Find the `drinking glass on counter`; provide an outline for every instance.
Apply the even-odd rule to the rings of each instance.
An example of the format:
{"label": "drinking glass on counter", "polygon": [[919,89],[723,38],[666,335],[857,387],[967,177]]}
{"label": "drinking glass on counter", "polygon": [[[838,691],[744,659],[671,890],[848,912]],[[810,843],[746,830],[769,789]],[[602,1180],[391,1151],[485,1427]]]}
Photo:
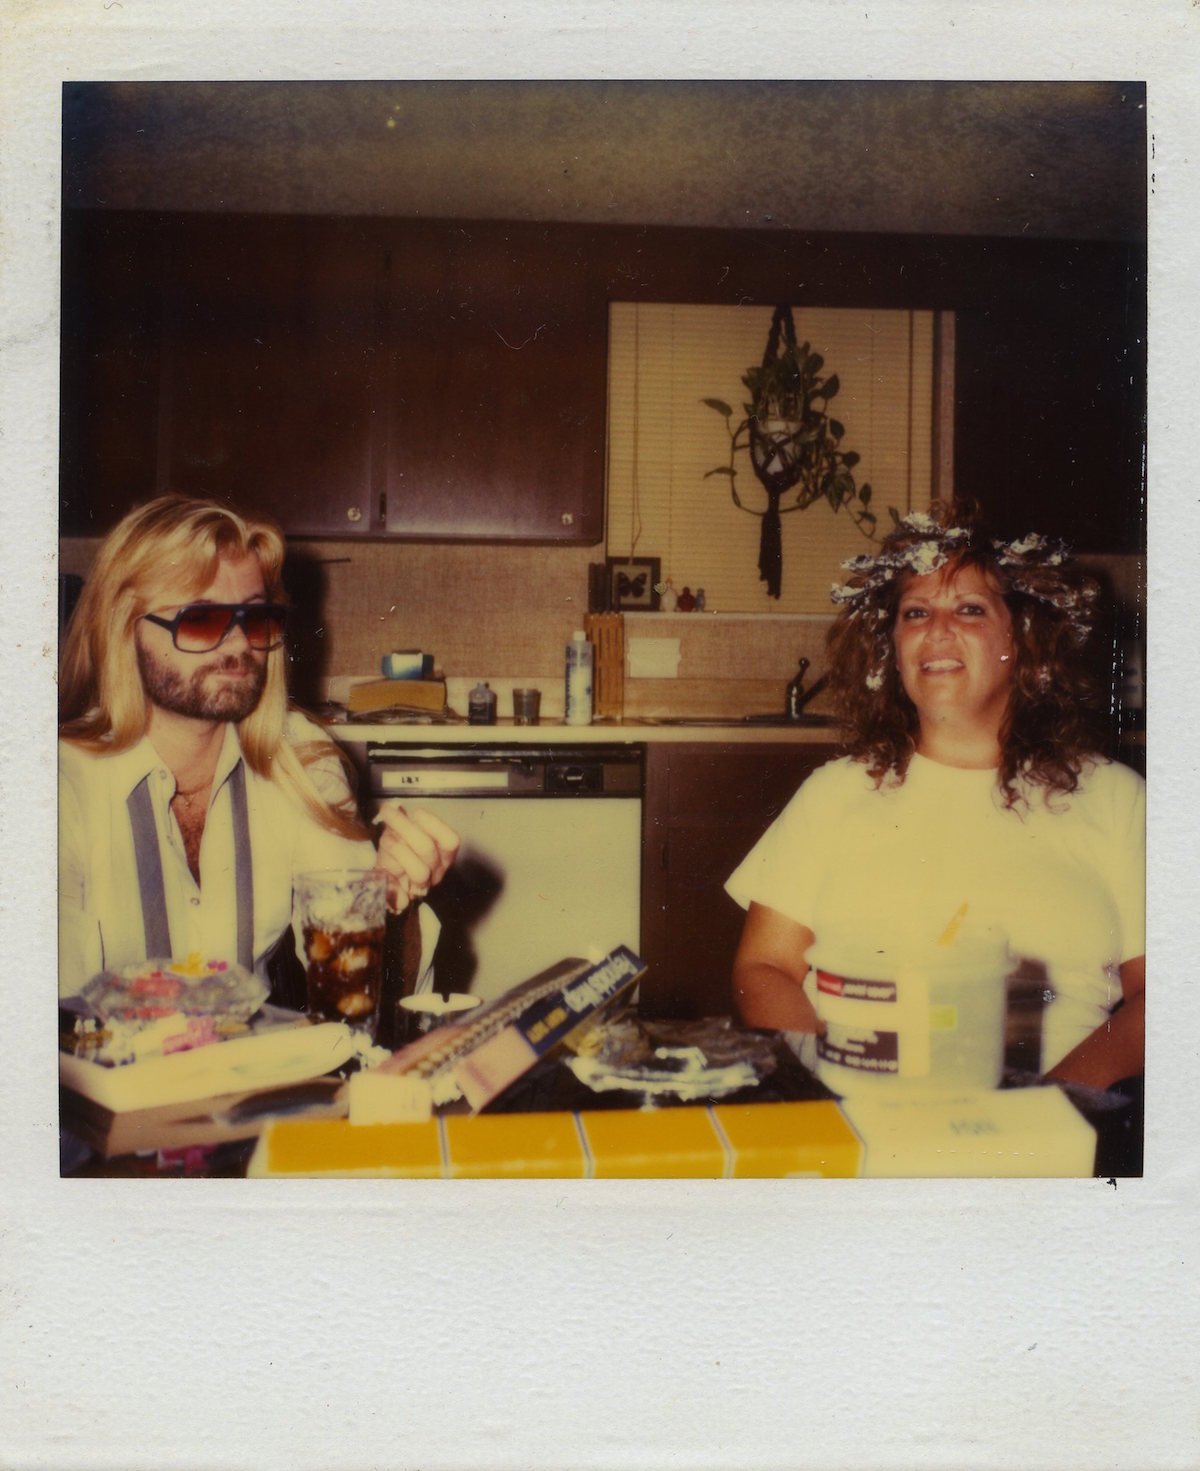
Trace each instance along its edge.
{"label": "drinking glass on counter", "polygon": [[307,966],[307,1011],[369,1031],[373,1039],[377,1033],[383,975],[383,958],[386,921],[386,875],[380,870],[337,869],[304,873],[296,879],[295,894],[302,929]]}
{"label": "drinking glass on counter", "polygon": [[514,721],[518,725],[535,725],[539,723],[540,711],[540,690],[535,688],[515,688],[512,692]]}

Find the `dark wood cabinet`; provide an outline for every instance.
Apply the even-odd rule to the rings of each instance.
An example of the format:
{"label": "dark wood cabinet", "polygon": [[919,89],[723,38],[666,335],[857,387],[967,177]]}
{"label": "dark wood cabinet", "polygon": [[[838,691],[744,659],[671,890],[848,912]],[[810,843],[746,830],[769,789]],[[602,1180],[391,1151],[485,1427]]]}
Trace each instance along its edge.
{"label": "dark wood cabinet", "polygon": [[595,544],[603,539],[604,454],[607,370],[607,299],[592,279],[581,239],[569,245],[549,226],[408,223],[387,234],[386,513],[382,530],[393,536]]}
{"label": "dark wood cabinet", "polygon": [[1146,414],[1146,302],[1144,269],[1138,251],[1078,245],[1040,251],[1041,263],[1022,292],[1013,292],[1007,280],[983,277],[977,296],[956,313],[955,484],[958,492],[980,499],[996,532],[1007,539],[1034,531],[1061,538],[1079,553],[1144,551],[1147,532],[1144,468]]}
{"label": "dark wood cabinet", "polygon": [[1145,243],[1000,240],[481,221],[141,214],[67,209],[63,222],[61,501],[64,534],[103,532],[130,505],[167,486],[225,497],[272,513],[292,535],[597,544],[603,540],[607,311],[612,300],[862,308],[924,308],[953,313],[956,325],[954,476],[957,491],[977,496],[1002,534],[1061,534],[1080,552],[1133,553],[1145,551],[1146,259]]}
{"label": "dark wood cabinet", "polygon": [[265,218],[226,220],[204,218],[172,234],[169,276],[165,292],[159,484],[188,494],[211,495],[278,519],[290,533],[331,537],[367,535],[372,529],[376,414],[382,356],[379,341],[380,288],[376,241],[355,221]]}
{"label": "dark wood cabinet", "polygon": [[276,518],[292,535],[365,535],[369,533],[380,361],[378,245],[357,221],[286,217],[183,216],[67,211],[63,223],[62,341],[60,447],[60,529],[64,535],[103,534],[134,504],[167,490],[211,497]]}
{"label": "dark wood cabinet", "polygon": [[642,892],[642,949],[649,971],[640,988],[640,1008],[648,1014],[683,1018],[731,1013],[731,969],[745,914],[724,891],[724,882],[812,770],[836,755],[834,746],[821,744],[766,744],[742,745],[651,743],[647,749]]}
{"label": "dark wood cabinet", "polygon": [[67,212],[63,220],[60,358],[60,523],[64,534],[101,535],[131,506],[153,495],[156,487],[161,369],[162,306],[161,227],[156,217]]}
{"label": "dark wood cabinet", "polygon": [[607,299],[590,274],[581,236],[566,251],[550,227],[288,216],[132,216],[71,212],[65,221],[61,524],[64,535],[104,532],[132,505],[163,489],[213,497],[274,517],[291,536],[595,543],[603,539]]}

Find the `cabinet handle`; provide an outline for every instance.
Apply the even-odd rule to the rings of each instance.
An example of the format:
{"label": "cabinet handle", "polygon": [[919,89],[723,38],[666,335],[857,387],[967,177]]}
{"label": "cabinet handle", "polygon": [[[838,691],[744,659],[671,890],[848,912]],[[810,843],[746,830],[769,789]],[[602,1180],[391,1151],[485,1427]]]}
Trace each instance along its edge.
{"label": "cabinet handle", "polygon": [[347,519],[354,524],[361,520],[362,516],[361,508],[355,506],[347,508]]}
{"label": "cabinet handle", "polygon": [[387,495],[385,490],[379,494],[379,521],[381,525],[385,526],[387,521]]}

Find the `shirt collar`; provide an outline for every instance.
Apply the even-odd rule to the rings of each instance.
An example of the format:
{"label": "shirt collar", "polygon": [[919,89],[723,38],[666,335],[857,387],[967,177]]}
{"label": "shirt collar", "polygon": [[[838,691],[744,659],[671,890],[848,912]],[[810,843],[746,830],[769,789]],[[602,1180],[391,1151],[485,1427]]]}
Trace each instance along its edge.
{"label": "shirt collar", "polygon": [[219,756],[214,776],[214,788],[218,788],[228,777],[243,758],[242,750],[236,724],[227,721],[222,749]]}
{"label": "shirt collar", "polygon": [[[166,763],[146,734],[138,742],[127,750],[115,753],[108,758],[112,763],[113,786],[125,798],[148,776],[157,771],[167,771]],[[219,788],[243,758],[236,724],[227,721],[222,745],[214,775],[214,789]]]}

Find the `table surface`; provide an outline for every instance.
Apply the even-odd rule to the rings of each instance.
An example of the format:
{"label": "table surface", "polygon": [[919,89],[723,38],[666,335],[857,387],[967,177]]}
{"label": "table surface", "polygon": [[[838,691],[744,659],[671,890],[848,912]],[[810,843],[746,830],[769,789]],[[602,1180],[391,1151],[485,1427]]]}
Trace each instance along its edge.
{"label": "table surface", "polygon": [[[166,1177],[184,1175],[218,1177],[243,1176],[256,1143],[256,1135],[207,1144],[193,1143],[105,1159],[72,1130],[72,1121],[81,1118],[79,1102],[64,1088],[60,1114],[60,1166],[63,1176]],[[1104,1092],[1067,1085],[1061,1089],[1097,1132],[1097,1150],[1093,1173],[1097,1177],[1136,1177],[1142,1174],[1143,1098],[1141,1078],[1128,1080]],[[575,1112],[602,1109],[637,1109],[645,1106],[646,1098],[639,1090],[593,1091],[580,1082],[558,1056],[541,1060],[484,1111],[488,1113]],[[755,1085],[718,1098],[680,1101],[667,1096],[654,1098],[655,1106],[674,1108],[703,1107],[710,1103],[773,1103],[837,1098],[800,1061],[781,1035],[775,1039],[772,1070]],[[1035,1086],[1041,1082],[1036,1074],[1009,1067],[1001,1087]],[[320,1097],[314,1102],[314,1118],[323,1110],[328,1117],[328,1095],[315,1080]]]}

